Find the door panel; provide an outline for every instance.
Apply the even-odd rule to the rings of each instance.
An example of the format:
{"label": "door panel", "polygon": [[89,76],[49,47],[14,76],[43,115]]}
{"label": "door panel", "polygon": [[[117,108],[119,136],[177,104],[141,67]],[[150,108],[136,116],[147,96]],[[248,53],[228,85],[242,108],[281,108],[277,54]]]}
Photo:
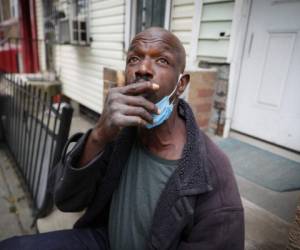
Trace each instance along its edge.
{"label": "door panel", "polygon": [[265,60],[264,65],[262,69],[262,78],[259,85],[257,103],[264,105],[269,105],[273,107],[279,108],[288,75],[288,71],[292,56],[293,49],[295,41],[295,33],[280,33],[270,32],[268,35],[268,41],[267,48],[265,52]]}
{"label": "door panel", "polygon": [[231,127],[236,130],[295,150],[300,151],[300,37],[300,1],[295,1],[253,0],[252,3],[245,48],[243,58],[235,107],[232,125]]}

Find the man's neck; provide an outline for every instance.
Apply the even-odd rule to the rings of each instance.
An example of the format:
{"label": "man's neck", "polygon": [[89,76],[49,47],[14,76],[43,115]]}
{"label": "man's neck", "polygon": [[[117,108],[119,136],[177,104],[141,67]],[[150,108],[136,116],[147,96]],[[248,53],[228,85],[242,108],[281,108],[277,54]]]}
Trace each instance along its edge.
{"label": "man's neck", "polygon": [[153,153],[163,158],[172,160],[175,159],[179,159],[186,141],[186,130],[184,121],[179,117],[176,107],[170,118],[161,125],[152,129],[139,129],[139,136],[140,140],[146,148],[147,148]]}

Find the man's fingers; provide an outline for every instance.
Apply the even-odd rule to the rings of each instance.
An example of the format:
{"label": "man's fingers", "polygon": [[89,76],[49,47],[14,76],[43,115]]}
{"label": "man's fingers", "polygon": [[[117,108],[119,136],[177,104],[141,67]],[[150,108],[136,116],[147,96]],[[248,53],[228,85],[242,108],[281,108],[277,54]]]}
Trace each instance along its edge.
{"label": "man's fingers", "polygon": [[158,110],[155,104],[146,99],[145,97],[141,96],[123,96],[124,100],[123,100],[125,104],[132,106],[135,106],[142,107],[148,111],[150,113],[154,113],[158,114]]}
{"label": "man's fingers", "polygon": [[151,115],[145,108],[141,107],[130,106],[126,105],[121,105],[123,106],[122,109],[121,108],[123,114],[127,116],[137,116],[141,118],[149,123],[152,123],[153,119]]}
{"label": "man's fingers", "polygon": [[131,95],[137,95],[142,94],[147,92],[156,91],[158,88],[159,90],[159,85],[155,83],[147,82],[142,82],[140,83],[136,83],[130,84],[120,89],[122,94]]}
{"label": "man's fingers", "polygon": [[115,122],[118,126],[122,127],[135,126],[141,126],[145,127],[148,122],[141,118],[142,117],[136,116],[131,116],[123,115],[119,114]]}

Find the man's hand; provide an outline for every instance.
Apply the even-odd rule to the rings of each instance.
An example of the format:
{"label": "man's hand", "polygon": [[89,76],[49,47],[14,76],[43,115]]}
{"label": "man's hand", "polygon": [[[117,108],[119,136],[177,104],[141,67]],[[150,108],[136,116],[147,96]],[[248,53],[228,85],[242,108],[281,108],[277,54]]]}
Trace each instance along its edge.
{"label": "man's hand", "polygon": [[133,126],[144,126],[148,123],[152,123],[152,117],[151,113],[158,113],[157,107],[151,102],[144,98],[142,95],[146,93],[152,92],[158,89],[159,87],[156,83],[144,82],[142,83],[136,83],[128,85],[124,87],[120,87],[111,89],[107,97],[102,116],[96,126],[95,130],[101,134],[105,134],[106,140],[110,141],[114,139],[117,135],[120,130],[124,127]]}
{"label": "man's hand", "polygon": [[123,87],[111,88],[105,102],[103,112],[95,127],[92,131],[88,139],[82,156],[80,162],[80,166],[83,166],[96,156],[100,152],[101,152],[106,144],[116,138],[122,128],[132,126],[144,126],[148,123],[152,123],[153,119],[151,114],[159,112],[155,104],[149,101],[144,97],[142,95],[156,91],[160,87],[157,84],[148,82],[144,82],[140,83],[134,83]]}

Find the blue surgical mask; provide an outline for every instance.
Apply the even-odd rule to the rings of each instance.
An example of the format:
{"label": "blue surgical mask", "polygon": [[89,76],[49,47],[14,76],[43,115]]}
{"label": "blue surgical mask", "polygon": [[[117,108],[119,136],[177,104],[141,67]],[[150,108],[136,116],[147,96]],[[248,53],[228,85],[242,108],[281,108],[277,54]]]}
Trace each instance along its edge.
{"label": "blue surgical mask", "polygon": [[151,124],[150,125],[149,123],[145,126],[149,129],[156,127],[160,125],[168,119],[172,113],[174,106],[174,102],[175,98],[171,103],[170,99],[176,90],[177,88],[177,86],[181,78],[182,74],[180,74],[176,85],[173,91],[167,96],[163,97],[160,101],[155,104],[158,109],[160,112],[160,114],[152,114],[153,119],[153,123]]}

